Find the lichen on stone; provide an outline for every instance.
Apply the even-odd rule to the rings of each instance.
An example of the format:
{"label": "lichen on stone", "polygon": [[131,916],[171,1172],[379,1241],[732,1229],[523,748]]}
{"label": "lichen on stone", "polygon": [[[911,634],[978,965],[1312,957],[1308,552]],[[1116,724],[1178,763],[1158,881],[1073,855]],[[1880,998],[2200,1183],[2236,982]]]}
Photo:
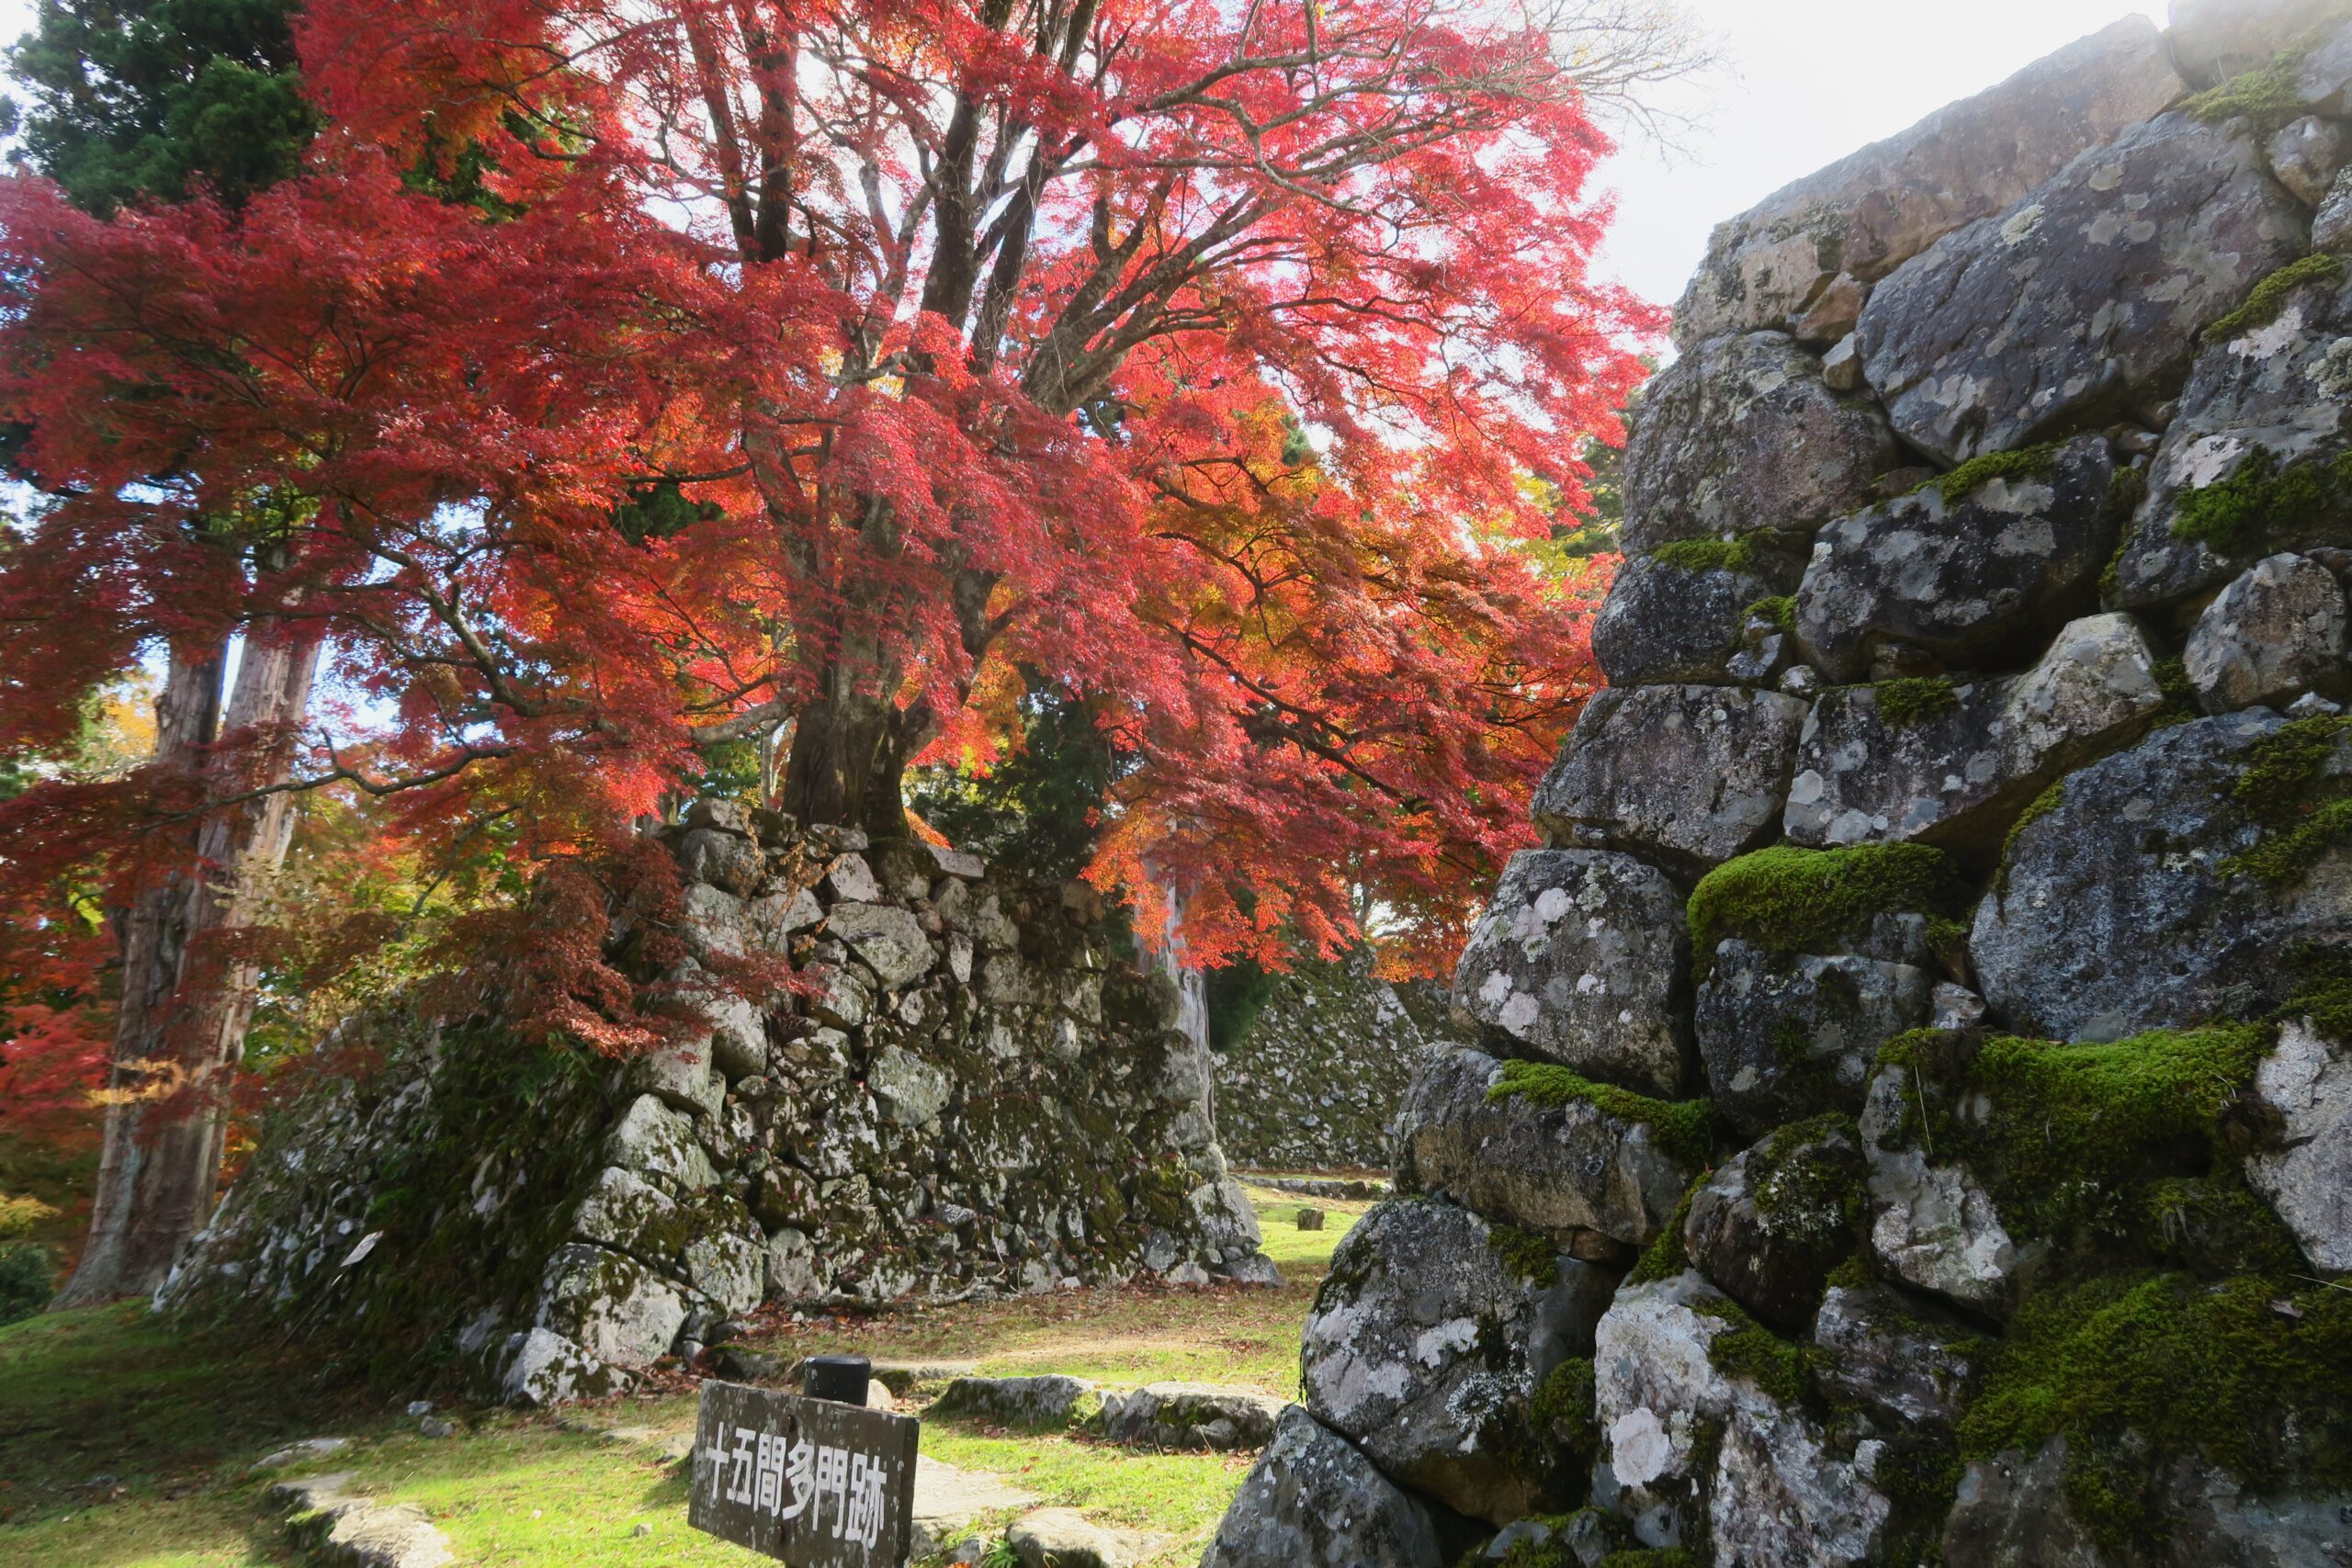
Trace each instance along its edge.
{"label": "lichen on stone", "polygon": [[1699,882],[1689,901],[1687,915],[1698,978],[1705,979],[1720,942],[1735,937],[1773,954],[1834,951],[1830,944],[1859,931],[1882,913],[1960,914],[1967,895],[1947,856],[1939,849],[1915,843],[1888,843],[1818,851],[1777,844],[1725,863]]}
{"label": "lichen on stone", "polygon": [[1516,1059],[1503,1063],[1500,1075],[1488,1092],[1490,1101],[1518,1096],[1540,1106],[1559,1107],[1580,1101],[1621,1121],[1647,1125],[1665,1152],[1689,1165],[1704,1165],[1713,1145],[1713,1108],[1711,1100],[1665,1101],[1610,1084],[1592,1081],[1563,1066]]}

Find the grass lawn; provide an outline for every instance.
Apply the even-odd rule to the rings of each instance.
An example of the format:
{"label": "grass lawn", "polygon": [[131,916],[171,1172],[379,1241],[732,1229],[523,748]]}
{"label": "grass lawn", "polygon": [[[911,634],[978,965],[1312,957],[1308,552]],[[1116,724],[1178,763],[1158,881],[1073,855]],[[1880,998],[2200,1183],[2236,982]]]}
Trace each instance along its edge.
{"label": "grass lawn", "polygon": [[[593,1427],[690,1430],[695,1396],[674,1389],[612,1401],[555,1420],[490,1409],[464,1413],[458,1436],[427,1440],[400,1411],[413,1391],[334,1388],[315,1370],[320,1347],[217,1332],[186,1332],[130,1304],[33,1319],[0,1330],[0,1564],[9,1568],[241,1568],[292,1562],[261,1506],[270,1478],[246,1474],[254,1459],[293,1439],[335,1434],[354,1446],[308,1470],[356,1470],[360,1490],[421,1504],[449,1536],[462,1563],[553,1566],[751,1564],[763,1560],[685,1528],[684,1479],[650,1443],[603,1441]],[[1120,1386],[1171,1378],[1232,1383],[1295,1395],[1298,1328],[1336,1242],[1370,1204],[1314,1201],[1253,1188],[1268,1249],[1289,1280],[1280,1291],[1104,1289],[780,1324],[764,1347],[794,1355],[842,1348],[884,1359],[968,1364],[986,1373],[1066,1372]],[[1191,1562],[1248,1468],[1249,1455],[1143,1454],[1060,1434],[1012,1434],[963,1422],[925,1423],[922,1452],[963,1468],[997,1472],[1051,1504],[1081,1507],[1104,1522],[1165,1537],[1154,1565]],[[1302,1205],[1327,1212],[1324,1232],[1300,1232],[1294,1222]]]}

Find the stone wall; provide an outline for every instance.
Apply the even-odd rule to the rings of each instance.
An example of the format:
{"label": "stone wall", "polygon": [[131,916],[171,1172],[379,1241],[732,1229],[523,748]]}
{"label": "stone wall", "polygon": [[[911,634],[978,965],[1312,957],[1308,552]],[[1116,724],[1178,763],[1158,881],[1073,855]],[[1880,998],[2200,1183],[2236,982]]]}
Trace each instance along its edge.
{"label": "stone wall", "polygon": [[1221,1143],[1229,1158],[1243,1166],[1269,1169],[1328,1169],[1385,1167],[1388,1162],[1393,1124],[1413,1074],[1432,1051],[1454,1039],[1441,987],[1426,982],[1388,983],[1372,975],[1368,951],[1336,961],[1304,961],[1293,971],[1273,977],[1271,991],[1241,1037],[1216,1057],[1216,1117]]}
{"label": "stone wall", "polygon": [[763,1009],[738,998],[707,1003],[712,1027],[679,1046],[621,1063],[515,1039],[495,1017],[445,1022],[394,1014],[372,1019],[337,1043],[382,1058],[374,1071],[331,1075],[267,1127],[260,1150],[160,1296],[179,1309],[266,1314],[406,1368],[442,1363],[530,1404],[612,1390],[662,1355],[695,1350],[719,1322],[767,1302],[885,1301],[1041,1291],[1155,1272],[1178,1282],[1273,1280],[1246,1196],[1229,1177],[1208,1113],[1207,1055],[1178,1030],[1175,987],[1117,956],[1089,889],[1023,885],[962,855],[889,844],[705,801],[667,834],[686,878],[679,928],[693,956],[670,979],[688,981],[722,957],[787,956],[814,987]]}
{"label": "stone wall", "polygon": [[1534,806],[1544,845],[1513,859],[1461,961],[1453,1004],[1481,1040],[1423,1068],[1404,1110],[1392,1201],[1344,1242],[1303,1335],[1304,1396],[1244,1486],[1204,1568],[1314,1562],[1631,1564],[2316,1568],[2352,1562],[2352,728],[2345,580],[2352,547],[2352,7],[2316,0],[2181,4],[2171,34],[2127,20],[1786,190],[1717,231],[1627,453],[1624,563],[1594,637],[1612,686],[1587,707]]}

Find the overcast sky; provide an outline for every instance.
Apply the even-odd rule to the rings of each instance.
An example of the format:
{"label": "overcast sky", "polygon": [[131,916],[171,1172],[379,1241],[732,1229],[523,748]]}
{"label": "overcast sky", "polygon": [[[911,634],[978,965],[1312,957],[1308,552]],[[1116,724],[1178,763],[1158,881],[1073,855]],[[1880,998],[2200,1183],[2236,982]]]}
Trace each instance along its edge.
{"label": "overcast sky", "polygon": [[[1604,172],[1604,183],[1619,192],[1619,216],[1600,269],[1652,299],[1671,303],[1700,259],[1709,229],[1787,182],[1911,123],[1947,102],[1980,90],[2042,55],[2130,13],[2129,0],[1968,0],[1963,4],[1900,0],[1682,0],[1727,49],[1727,67],[1673,96],[1673,107],[1703,115],[1702,124],[1683,138],[1688,152],[1669,159],[1634,139]],[[34,0],[0,0],[0,39],[14,39],[28,27]],[[2162,6],[2147,10],[2161,23]]]}
{"label": "overcast sky", "polygon": [[[1599,270],[1659,302],[1671,303],[1700,260],[1709,230],[1777,188],[1871,141],[1902,130],[1944,104],[1979,91],[2068,42],[2134,12],[2126,0],[1966,0],[1966,4],[1928,4],[1917,0],[1685,0],[1685,6],[1727,45],[1729,67],[1673,102],[1705,112],[1705,124],[1686,137],[1689,156],[1665,159],[1633,138],[1605,170],[1602,182],[1619,193],[1618,219]],[[2161,4],[2144,12],[2162,25]]]}

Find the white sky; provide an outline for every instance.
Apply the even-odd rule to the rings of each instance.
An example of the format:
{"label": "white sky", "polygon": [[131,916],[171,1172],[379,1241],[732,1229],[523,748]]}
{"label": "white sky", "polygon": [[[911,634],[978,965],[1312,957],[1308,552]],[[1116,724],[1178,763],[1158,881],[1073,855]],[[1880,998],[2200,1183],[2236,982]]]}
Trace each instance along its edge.
{"label": "white sky", "polygon": [[[1683,0],[1683,5],[1727,46],[1728,68],[1672,101],[1705,112],[1705,123],[1686,137],[1690,156],[1668,160],[1633,138],[1602,172],[1600,183],[1618,193],[1618,218],[1597,270],[1657,301],[1671,304],[1702,258],[1708,231],[1781,186],[1912,124],[1937,107],[1990,86],[2032,61],[2139,9],[2126,0]],[[2163,5],[2151,3],[2143,11],[2163,25]]]}

